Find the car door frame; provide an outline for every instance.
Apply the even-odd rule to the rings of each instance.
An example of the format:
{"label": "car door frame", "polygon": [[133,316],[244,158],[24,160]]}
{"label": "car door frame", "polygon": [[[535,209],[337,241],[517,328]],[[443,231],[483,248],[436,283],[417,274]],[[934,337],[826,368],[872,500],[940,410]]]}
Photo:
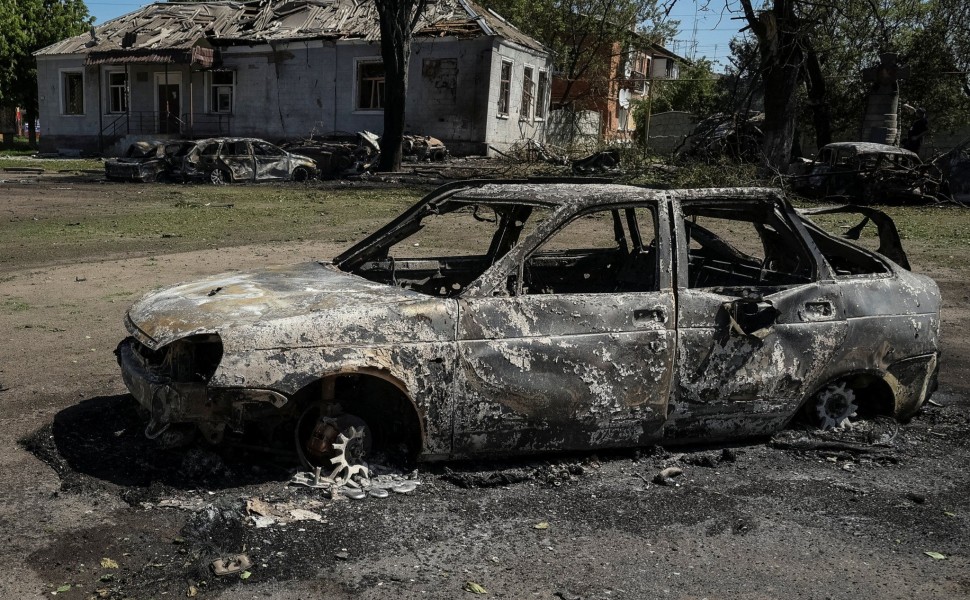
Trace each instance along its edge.
{"label": "car door frame", "polygon": [[[666,196],[645,189],[642,196],[633,191],[620,202],[561,207],[541,226],[501,259],[459,297],[458,366],[454,386],[461,403],[455,417],[453,448],[456,456],[466,456],[501,448],[510,453],[546,450],[571,450],[642,445],[661,439],[676,358],[675,301],[671,254],[673,246]],[[657,247],[656,291],[633,293],[522,294],[524,262],[548,240],[585,212],[626,208],[650,205],[654,210]],[[568,337],[583,336],[589,353],[599,352],[594,361],[586,356],[589,388],[597,390],[598,398],[568,404],[569,411],[579,404],[578,419],[564,419],[562,410],[554,416],[543,415],[518,399],[500,396],[511,386],[521,383],[528,388],[531,370],[584,356],[584,348],[570,349]],[[557,337],[530,330],[530,324],[541,321],[535,311],[553,310],[565,321],[577,323],[591,319],[595,310],[583,315],[583,306],[592,306],[597,310],[612,303],[625,317],[613,317],[613,326],[626,318],[627,330],[567,330]],[[612,395],[634,385],[646,386],[649,377],[654,392],[639,403],[624,403]],[[504,369],[501,379],[489,370],[498,364]],[[570,370],[562,366],[557,374],[569,381]],[[611,363],[611,348],[623,363]],[[561,387],[545,392],[552,397],[566,388]],[[577,359],[575,369],[584,369]],[[633,362],[638,358],[650,363]]]}
{"label": "car door frame", "polygon": [[[674,241],[677,300],[677,356],[666,436],[684,441],[714,441],[769,434],[785,426],[796,415],[809,394],[816,389],[838,347],[845,341],[847,327],[841,286],[793,208],[775,189],[750,189],[743,192],[713,189],[671,191],[670,208]],[[688,238],[684,223],[683,204],[718,201],[772,202],[783,218],[815,270],[811,282],[791,285],[765,295],[753,289],[749,297],[718,294],[711,288],[690,288],[688,278]],[[744,331],[733,318],[729,303],[771,304],[778,313],[773,322],[759,331]],[[797,344],[811,342],[812,355],[805,357]]]}

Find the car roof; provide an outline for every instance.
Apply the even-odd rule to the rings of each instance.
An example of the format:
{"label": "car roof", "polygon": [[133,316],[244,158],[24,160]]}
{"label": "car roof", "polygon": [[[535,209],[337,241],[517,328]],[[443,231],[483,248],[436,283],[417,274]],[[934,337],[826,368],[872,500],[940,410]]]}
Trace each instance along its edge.
{"label": "car roof", "polygon": [[516,202],[526,201],[553,206],[572,206],[576,208],[625,203],[647,199],[661,201],[671,195],[683,201],[698,199],[717,201],[730,201],[772,198],[780,198],[780,191],[770,188],[709,188],[666,190],[596,181],[588,183],[574,180],[564,181],[539,181],[514,180],[501,182],[478,182],[457,190],[446,198],[479,202],[484,200]]}

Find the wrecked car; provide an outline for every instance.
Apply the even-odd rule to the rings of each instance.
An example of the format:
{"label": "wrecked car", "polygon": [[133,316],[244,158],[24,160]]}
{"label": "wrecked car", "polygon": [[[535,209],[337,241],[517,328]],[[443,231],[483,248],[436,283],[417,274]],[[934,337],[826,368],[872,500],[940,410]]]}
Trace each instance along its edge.
{"label": "wrecked car", "polygon": [[123,157],[105,160],[105,177],[112,181],[148,182],[163,181],[171,177],[176,170],[180,168],[182,158],[194,147],[194,142],[183,140],[174,141],[142,141],[131,144]]}
{"label": "wrecked car", "polygon": [[967,139],[933,161],[934,165],[941,171],[943,180],[943,190],[954,200],[961,203],[970,202],[970,139]]}
{"label": "wrecked car", "polygon": [[181,178],[186,181],[200,181],[215,184],[282,180],[305,181],[316,176],[318,172],[316,163],[308,157],[288,152],[263,140],[252,138],[212,138],[198,141],[182,160]]}
{"label": "wrecked car", "polygon": [[268,444],[294,444],[304,463],[320,465],[343,458],[348,446],[389,456],[433,460],[475,456],[636,446],[677,441],[716,441],[771,434],[801,415],[820,426],[838,426],[854,415],[885,414],[905,419],[919,409],[936,387],[940,295],[931,278],[908,271],[893,221],[877,210],[865,208],[895,260],[829,234],[795,211],[778,191],[767,189],[652,190],[612,183],[460,181],[437,189],[393,221],[330,261],[217,276],[150,293],[131,306],[124,321],[130,334],[116,350],[125,384],[150,415],[146,435],[173,443],[199,432],[213,444],[229,436],[259,435]]}
{"label": "wrecked car", "polygon": [[939,190],[939,178],[932,165],[924,165],[916,153],[898,147],[882,144],[858,142],[838,142],[823,146],[816,159],[807,167],[807,175],[795,178],[793,182],[794,189],[801,194],[812,197],[841,196],[863,204],[902,202],[919,202],[934,198]]}

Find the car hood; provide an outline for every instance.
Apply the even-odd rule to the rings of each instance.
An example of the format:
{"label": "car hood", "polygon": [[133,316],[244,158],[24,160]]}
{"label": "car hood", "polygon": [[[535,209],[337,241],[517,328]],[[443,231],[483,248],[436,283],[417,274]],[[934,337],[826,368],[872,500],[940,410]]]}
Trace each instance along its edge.
{"label": "car hood", "polygon": [[406,338],[410,341],[436,341],[453,334],[455,309],[445,300],[374,282],[345,273],[328,263],[307,263],[291,267],[282,267],[246,273],[229,273],[149,293],[129,308],[127,323],[129,332],[151,348],[158,348],[178,339],[195,334],[218,333],[225,342],[252,347],[307,347],[316,345],[382,343]]}

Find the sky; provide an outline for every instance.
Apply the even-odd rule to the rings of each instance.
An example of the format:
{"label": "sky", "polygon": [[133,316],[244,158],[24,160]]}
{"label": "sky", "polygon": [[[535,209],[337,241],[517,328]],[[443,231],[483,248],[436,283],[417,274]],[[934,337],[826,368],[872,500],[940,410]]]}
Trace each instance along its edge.
{"label": "sky", "polygon": [[[705,57],[715,62],[715,70],[720,70],[727,62],[730,39],[737,34],[743,22],[730,18],[737,15],[736,1],[731,0],[677,0],[670,14],[671,19],[680,21],[680,30],[675,39],[666,41],[665,46],[676,54],[691,59]],[[98,24],[134,10],[148,3],[135,0],[126,0],[111,2],[100,0],[85,0],[86,5]],[[735,7],[733,13],[729,7]]]}

